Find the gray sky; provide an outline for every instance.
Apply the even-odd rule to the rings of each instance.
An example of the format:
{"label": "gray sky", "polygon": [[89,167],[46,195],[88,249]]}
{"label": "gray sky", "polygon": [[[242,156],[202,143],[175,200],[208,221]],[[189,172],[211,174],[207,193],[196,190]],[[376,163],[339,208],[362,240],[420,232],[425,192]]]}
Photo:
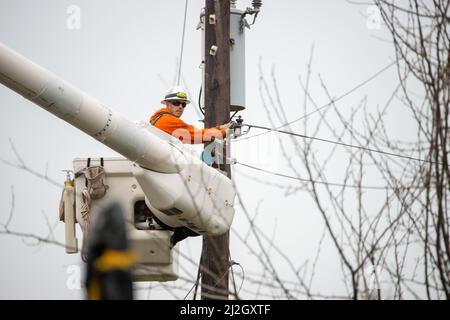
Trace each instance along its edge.
{"label": "gray sky", "polygon": [[[184,1],[138,1],[98,0],[94,1],[2,0],[0,4],[0,41],[53,72],[132,120],[147,120],[160,105],[159,101],[173,80],[180,43],[183,20]],[[329,102],[320,84],[319,74],[325,82],[332,95],[339,96],[381,69],[392,61],[393,51],[386,28],[381,24],[379,29],[367,24],[367,6],[355,6],[343,1],[281,1],[263,1],[262,11],[251,30],[247,30],[247,109],[241,114],[248,123],[270,126],[269,118],[263,108],[259,88],[259,60],[269,83],[273,66],[285,111],[289,118],[297,118],[304,114],[302,103],[304,97],[298,78],[305,78],[312,45],[314,49],[310,93],[320,105]],[[17,161],[10,145],[9,138],[28,166],[62,183],[65,177],[61,170],[71,168],[74,157],[118,156],[115,152],[0,85],[0,157],[11,162]],[[83,293],[67,285],[71,265],[80,265],[79,255],[66,255],[63,248],[51,245],[33,246],[34,241],[0,234],[0,299],[80,299]],[[287,198],[282,191],[252,181],[236,173],[235,180],[249,210],[253,215],[259,203],[258,225],[276,239],[277,243],[299,266],[314,253],[323,230],[323,224],[310,199],[302,191]],[[48,229],[44,214],[52,225],[56,223],[55,237],[62,242],[64,238],[63,222],[57,223],[60,189],[26,172],[0,163],[0,220],[5,222],[11,209],[11,187],[14,191],[14,218],[10,226],[14,230],[46,236]],[[196,29],[203,0],[190,0],[189,4],[182,74],[196,101],[201,81],[201,33]],[[289,169],[279,152],[276,136],[266,135],[254,140],[248,140],[232,148],[238,161],[289,174]],[[339,107],[347,113],[366,95],[373,110],[384,104],[397,83],[396,68],[392,68],[339,103]],[[337,292],[343,288],[338,274],[326,261],[336,261],[336,251],[330,246],[325,246],[315,285],[318,291]],[[261,272],[256,259],[231,235],[231,259],[239,261],[247,272]],[[389,112],[390,134],[400,138],[408,137],[408,121],[396,124],[403,111],[393,107]],[[69,15],[65,12],[71,4],[81,8],[81,30],[69,30],[66,25]],[[197,261],[201,247],[201,238],[183,241],[180,249]],[[246,234],[248,224],[238,207],[233,226],[237,233]],[[280,177],[271,177],[240,167],[241,173],[280,183],[292,183]],[[183,117],[185,121],[200,127],[198,112],[188,108]],[[153,289],[149,298],[171,298],[163,289]],[[336,171],[337,180],[342,159],[338,157],[330,165],[329,172]],[[292,127],[293,131],[303,132],[301,121]],[[383,181],[375,176],[368,183],[379,184]],[[250,1],[240,0],[240,8],[249,5]],[[192,275],[197,273],[192,265],[186,267]],[[143,290],[138,297],[147,298],[147,292]],[[279,271],[288,269],[280,262]],[[310,127],[316,124],[311,118]]]}

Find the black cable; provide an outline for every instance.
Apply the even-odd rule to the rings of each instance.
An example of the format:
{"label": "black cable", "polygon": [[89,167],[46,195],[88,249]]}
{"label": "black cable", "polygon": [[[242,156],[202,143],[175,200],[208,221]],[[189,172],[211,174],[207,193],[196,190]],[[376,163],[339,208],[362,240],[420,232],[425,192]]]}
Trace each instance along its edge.
{"label": "black cable", "polygon": [[235,163],[255,170],[260,171],[269,174],[300,181],[333,186],[339,187],[361,189],[387,190],[407,189],[420,188],[415,186],[413,187],[401,187],[397,188],[393,187],[371,186],[357,185],[343,184],[314,180],[297,177],[270,171],[239,162]]}
{"label": "black cable", "polygon": [[183,300],[187,300],[186,299],[192,290],[195,288],[193,299],[194,301],[196,298],[197,292],[200,279],[201,275],[201,266],[202,256],[200,256],[200,261],[199,261],[197,277],[196,281],[192,287],[191,288],[186,295]]}
{"label": "black cable", "polygon": [[202,275],[201,269],[202,259],[202,255],[200,255],[200,259],[198,269],[197,277],[195,285],[195,289],[194,293],[193,300],[196,300],[197,293],[200,280],[200,278]]}
{"label": "black cable", "polygon": [[[335,103],[352,93],[374,79],[388,69],[397,63],[397,61],[394,61],[388,65],[383,68],[379,71],[364,81],[343,94],[335,99],[330,100],[329,102],[315,110],[296,119],[286,123],[274,129],[277,130],[291,124],[306,118],[319,111],[325,108],[330,106]],[[247,137],[235,141],[241,141],[256,137],[267,133],[261,133],[256,135]]]}
{"label": "black cable", "polygon": [[387,155],[406,159],[429,163],[431,164],[435,164],[435,162],[429,160],[411,157],[409,156],[401,155],[385,151],[378,150],[366,147],[354,145],[349,144],[321,138],[308,136],[283,130],[273,129],[266,127],[249,124],[245,124],[246,126],[261,129],[268,130],[299,137],[313,140],[317,140],[323,142],[339,145],[352,148],[355,148],[371,152],[373,152]]}
{"label": "black cable", "polygon": [[200,88],[198,98],[198,104],[200,112],[204,115],[205,115],[205,113],[202,108],[201,105],[202,88],[202,87],[201,85]]}
{"label": "black cable", "polygon": [[234,275],[233,266],[236,265],[240,267],[242,272],[242,280],[239,288],[236,292],[236,296],[238,296],[242,288],[245,278],[245,273],[244,269],[241,264],[234,261],[235,260],[230,260],[229,262],[232,274],[234,285],[235,285]]}

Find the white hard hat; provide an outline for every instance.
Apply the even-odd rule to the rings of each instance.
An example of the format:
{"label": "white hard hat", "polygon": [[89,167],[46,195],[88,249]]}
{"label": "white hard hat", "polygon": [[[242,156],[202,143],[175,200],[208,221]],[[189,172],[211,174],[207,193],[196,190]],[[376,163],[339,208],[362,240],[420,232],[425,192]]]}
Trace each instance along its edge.
{"label": "white hard hat", "polygon": [[164,100],[161,101],[162,104],[164,101],[176,100],[185,101],[186,103],[190,103],[190,101],[188,98],[186,91],[180,86],[172,86],[167,92],[164,99]]}

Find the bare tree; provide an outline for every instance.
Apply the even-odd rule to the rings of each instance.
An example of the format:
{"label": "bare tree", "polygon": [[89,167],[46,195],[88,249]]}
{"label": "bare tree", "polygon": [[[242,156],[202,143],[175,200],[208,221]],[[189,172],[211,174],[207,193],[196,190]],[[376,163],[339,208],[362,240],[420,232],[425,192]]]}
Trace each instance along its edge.
{"label": "bare tree", "polygon": [[[309,92],[312,54],[305,80],[300,78],[300,86],[304,96],[303,106],[304,117],[290,121],[285,111],[273,68],[270,85],[260,66],[260,95],[273,131],[286,135],[278,135],[283,156],[293,175],[270,172],[259,167],[254,169],[298,180],[299,186],[290,187],[295,193],[300,189],[308,191],[322,217],[326,232],[339,256],[348,298],[361,298],[380,299],[382,283],[387,281],[392,287],[392,298],[444,298],[449,299],[450,273],[448,200],[449,196],[449,98],[450,50],[449,3],[445,1],[422,2],[411,0],[404,8],[387,1],[374,1],[392,37],[396,56],[395,62],[399,81],[382,108],[371,113],[365,96],[350,112],[344,112],[321,77],[320,83],[330,102],[320,107]],[[405,105],[405,119],[413,121],[416,132],[414,139],[405,141],[394,138],[389,132],[386,112],[394,105]],[[346,166],[341,170],[341,181],[330,180],[330,176],[336,177],[328,168],[335,157],[343,158],[341,150],[345,151]],[[379,177],[384,183],[377,186],[366,184],[369,175]],[[303,134],[295,133],[290,125],[302,119]],[[333,144],[327,155],[318,145],[322,143]],[[311,298],[312,287],[305,287],[304,296]],[[334,139],[324,139],[319,136],[326,131]],[[380,199],[375,206],[371,197]],[[319,119],[311,122],[313,113]]]}
{"label": "bare tree", "polygon": [[[377,0],[375,2],[392,37],[398,62],[397,67],[403,95],[401,100],[416,120],[418,129],[417,136],[419,143],[411,150],[427,158],[430,162],[413,167],[413,173],[422,187],[413,212],[408,216],[423,249],[423,276],[413,279],[424,284],[428,298],[440,297],[443,292],[446,299],[450,299],[450,248],[448,207],[450,174],[449,161],[449,117],[450,37],[449,1],[437,1],[427,2],[412,0],[402,7],[390,2]],[[421,103],[417,103],[409,87],[414,81],[419,83],[424,94]]]}

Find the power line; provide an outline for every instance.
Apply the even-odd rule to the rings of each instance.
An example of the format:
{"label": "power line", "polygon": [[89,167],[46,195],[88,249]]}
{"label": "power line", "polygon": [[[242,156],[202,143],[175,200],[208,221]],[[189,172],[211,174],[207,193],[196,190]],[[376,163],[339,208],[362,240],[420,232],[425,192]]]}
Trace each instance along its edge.
{"label": "power line", "polygon": [[194,284],[185,296],[183,300],[187,300],[186,299],[192,290],[195,288],[193,299],[194,300],[196,299],[197,291],[200,280],[201,274],[201,257],[200,255],[200,259],[198,267],[197,276],[196,280]]}
{"label": "power line", "polygon": [[184,44],[185,32],[186,24],[187,10],[188,4],[188,0],[186,0],[185,3],[184,20],[183,25],[183,29],[181,42],[180,51],[180,57],[178,73],[177,77],[177,81],[176,85],[179,85],[180,83],[180,79],[182,63],[183,54]]}
{"label": "power line", "polygon": [[260,126],[249,124],[244,124],[251,128],[255,128],[282,133],[307,139],[319,141],[343,146],[347,147],[354,148],[371,152],[383,154],[395,157],[411,160],[429,163],[431,164],[435,164],[435,162],[429,160],[412,157],[398,154],[390,152],[379,150],[374,149],[366,147],[349,144],[332,140],[304,135],[283,130],[272,129],[268,127]]}
{"label": "power line", "polygon": [[239,162],[235,163],[246,167],[255,170],[269,174],[279,176],[286,178],[300,181],[326,185],[340,187],[349,188],[362,189],[385,190],[389,190],[406,189],[419,188],[417,187],[400,187],[396,188],[394,187],[372,186],[358,185],[346,184],[342,184],[317,180],[307,179],[293,176],[275,172],[267,170],[250,165]]}
{"label": "power line", "polygon": [[230,267],[232,274],[232,276],[234,284],[235,286],[235,282],[234,275],[233,266],[236,265],[240,267],[242,272],[242,280],[239,288],[236,292],[235,290],[236,296],[237,298],[242,288],[243,282],[244,284],[245,277],[245,273],[244,269],[241,264],[234,261],[235,260],[230,260]]}
{"label": "power line", "polygon": [[[276,130],[279,129],[306,118],[327,107],[335,103],[357,90],[369,82],[377,77],[385,71],[397,63],[397,61],[393,61],[367,79],[351,89],[335,99],[331,99],[329,102],[315,110],[300,117],[284,124],[274,129]],[[235,141],[241,141],[253,138],[267,133],[265,132],[240,139]]]}

